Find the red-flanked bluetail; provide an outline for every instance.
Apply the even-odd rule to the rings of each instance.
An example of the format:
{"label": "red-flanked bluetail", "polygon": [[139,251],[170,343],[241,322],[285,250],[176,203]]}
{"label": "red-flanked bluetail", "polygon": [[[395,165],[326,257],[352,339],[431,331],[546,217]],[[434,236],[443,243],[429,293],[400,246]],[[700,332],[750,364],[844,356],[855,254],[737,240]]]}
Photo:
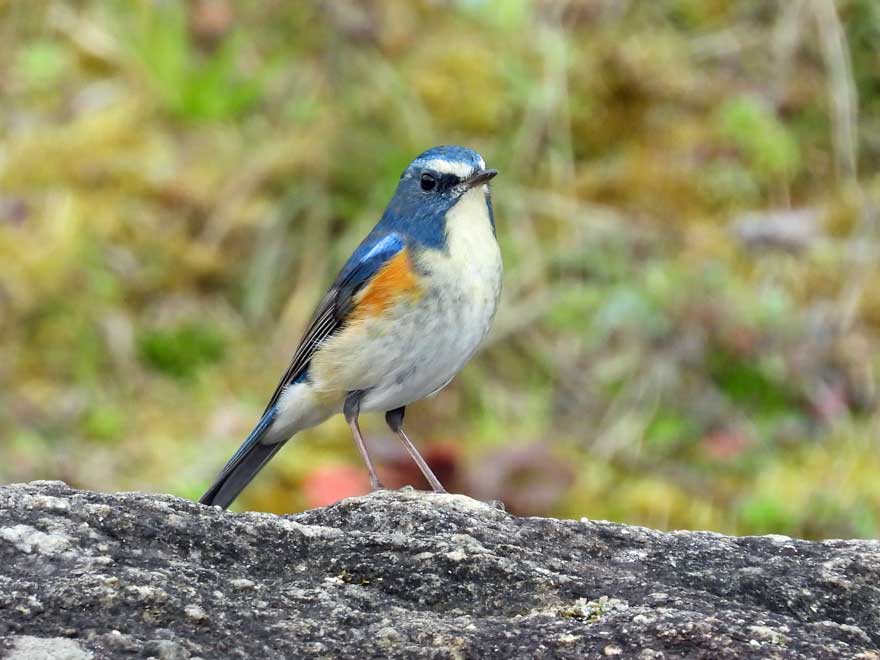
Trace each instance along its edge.
{"label": "red-flanked bluetail", "polygon": [[422,153],[403,172],[394,195],[379,222],[354,252],[318,306],[297,349],[257,425],[200,500],[204,504],[227,507],[258,472],[295,433],[318,424],[342,411],[368,469],[373,489],[382,488],[357,424],[360,411],[384,411],[388,425],[398,436],[435,491],[446,492],[402,429],[406,405],[434,394],[449,383],[473,355],[490,329],[501,289],[502,267],[488,183],[498,172],[486,168],[483,158],[470,148],[443,145]]}

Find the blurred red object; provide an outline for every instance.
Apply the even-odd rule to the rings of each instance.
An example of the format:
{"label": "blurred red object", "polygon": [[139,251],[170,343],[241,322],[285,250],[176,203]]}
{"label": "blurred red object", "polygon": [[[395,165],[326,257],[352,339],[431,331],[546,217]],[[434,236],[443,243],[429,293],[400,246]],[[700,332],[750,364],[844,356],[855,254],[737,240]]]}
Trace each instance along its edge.
{"label": "blurred red object", "polygon": [[730,460],[738,457],[746,451],[751,444],[751,440],[744,432],[734,429],[724,429],[712,432],[703,437],[701,441],[702,448],[706,455],[714,460],[723,461]]}
{"label": "blurred red object", "polygon": [[[392,446],[383,442],[377,454],[380,463],[377,469],[386,488],[396,489],[409,485],[420,490],[432,490],[419,469],[402,445],[394,437]],[[461,458],[459,447],[453,443],[439,442],[419,447],[419,451],[441,483],[449,492],[455,492],[459,489],[458,478],[460,471],[459,466]]]}
{"label": "blurred red object", "polygon": [[830,423],[849,414],[849,409],[846,384],[841,380],[831,383],[819,382],[810,398],[811,409],[814,415],[824,423]]}
{"label": "blurred red object", "polygon": [[195,0],[190,6],[189,24],[190,32],[200,46],[207,50],[213,50],[232,29],[235,17],[232,4],[227,0]]}
{"label": "blurred red object", "polygon": [[310,472],[305,478],[302,485],[304,497],[309,508],[314,508],[328,505],[345,498],[365,494],[370,491],[370,486],[366,471],[361,466],[349,465],[334,465],[319,467]]}
{"label": "blurred red object", "polygon": [[549,447],[542,442],[528,445],[509,446],[485,456],[469,471],[467,492],[482,501],[501,500],[508,511],[516,515],[547,515],[571,487],[575,478],[574,468],[569,463],[554,455]]}

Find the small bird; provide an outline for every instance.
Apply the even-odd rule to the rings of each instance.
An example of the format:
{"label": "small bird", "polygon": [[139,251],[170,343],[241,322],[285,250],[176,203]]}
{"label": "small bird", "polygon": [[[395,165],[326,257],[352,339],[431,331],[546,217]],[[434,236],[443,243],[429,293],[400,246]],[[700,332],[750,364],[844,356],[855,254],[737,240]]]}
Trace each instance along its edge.
{"label": "small bird", "polygon": [[489,331],[501,291],[502,267],[488,182],[497,175],[474,150],[459,146],[437,146],[422,153],[402,173],[394,195],[379,222],[355,250],[319,304],[290,363],[256,426],[199,502],[226,508],[295,433],[318,424],[342,411],[367,468],[373,491],[382,488],[358,426],[360,412],[384,411],[387,424],[398,437],[435,492],[447,492],[402,429],[406,405],[441,391],[465,365]]}

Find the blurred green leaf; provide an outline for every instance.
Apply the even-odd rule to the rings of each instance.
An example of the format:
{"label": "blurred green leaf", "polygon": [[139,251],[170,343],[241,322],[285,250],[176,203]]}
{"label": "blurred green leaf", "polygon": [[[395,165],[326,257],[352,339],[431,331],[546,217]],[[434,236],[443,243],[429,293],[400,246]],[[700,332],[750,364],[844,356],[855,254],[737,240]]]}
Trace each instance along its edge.
{"label": "blurred green leaf", "polygon": [[693,420],[676,410],[667,408],[661,408],[655,414],[645,431],[646,445],[661,448],[679,447],[693,441],[698,433]]}
{"label": "blurred green leaf", "polygon": [[770,183],[774,180],[789,181],[797,174],[801,166],[800,152],[796,139],[766,103],[754,96],[740,96],[726,102],[719,111],[719,123],[721,134],[735,145],[764,182]]}
{"label": "blurred green leaf", "polygon": [[192,378],[202,367],[222,361],[225,353],[226,343],[222,335],[211,327],[195,323],[187,323],[170,330],[157,329],[145,331],[138,339],[139,354],[143,363],[153,369],[169,376],[182,379]]}
{"label": "blurred green leaf", "polygon": [[516,32],[524,27],[532,11],[532,3],[528,0],[505,0],[501,2],[494,2],[487,0],[458,0],[458,4],[464,9],[479,17],[487,23],[508,32]]}
{"label": "blurred green leaf", "polygon": [[51,87],[57,83],[68,68],[70,59],[67,49],[55,41],[40,40],[30,44],[18,53],[16,69],[32,87],[43,89]]}
{"label": "blurred green leaf", "polygon": [[775,413],[783,413],[796,405],[797,398],[795,393],[788,384],[774,379],[767,373],[767,369],[752,357],[741,357],[719,348],[709,354],[706,369],[720,389],[736,404],[747,407],[753,414],[768,415]]}
{"label": "blurred green leaf", "polygon": [[124,427],[126,418],[125,413],[114,405],[100,405],[93,408],[89,413],[83,423],[83,429],[89,436],[102,441],[107,441],[115,439],[120,433]]}
{"label": "blurred green leaf", "polygon": [[247,75],[239,69],[241,37],[235,34],[225,37],[213,52],[198,52],[192,42],[187,25],[183,3],[175,2],[145,4],[138,17],[126,16],[123,21],[124,43],[155,89],[169,112],[190,120],[219,120],[233,118],[249,110],[261,98],[263,85],[260,76]]}
{"label": "blurred green leaf", "polygon": [[773,533],[781,529],[789,529],[797,523],[796,518],[784,503],[778,499],[770,496],[748,498],[740,507],[740,514],[748,528],[756,534],[764,534]]}

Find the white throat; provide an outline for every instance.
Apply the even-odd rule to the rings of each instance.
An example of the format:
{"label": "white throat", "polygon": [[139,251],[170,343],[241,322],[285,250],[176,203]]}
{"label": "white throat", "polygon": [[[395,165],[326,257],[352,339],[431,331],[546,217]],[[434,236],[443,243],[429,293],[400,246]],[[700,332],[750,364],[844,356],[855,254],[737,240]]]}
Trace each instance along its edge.
{"label": "white throat", "polygon": [[486,252],[497,252],[497,244],[492,226],[487,202],[488,186],[484,184],[471,189],[464,193],[446,215],[446,229],[449,254],[454,257],[460,252],[471,253],[473,257]]}
{"label": "white throat", "polygon": [[502,265],[500,250],[491,224],[487,202],[488,185],[481,185],[467,191],[447,213],[446,220],[447,250],[442,254],[436,252],[428,265],[437,276],[445,280],[444,284],[448,289],[460,292],[476,308],[485,309],[485,331],[494,313],[501,287]]}

